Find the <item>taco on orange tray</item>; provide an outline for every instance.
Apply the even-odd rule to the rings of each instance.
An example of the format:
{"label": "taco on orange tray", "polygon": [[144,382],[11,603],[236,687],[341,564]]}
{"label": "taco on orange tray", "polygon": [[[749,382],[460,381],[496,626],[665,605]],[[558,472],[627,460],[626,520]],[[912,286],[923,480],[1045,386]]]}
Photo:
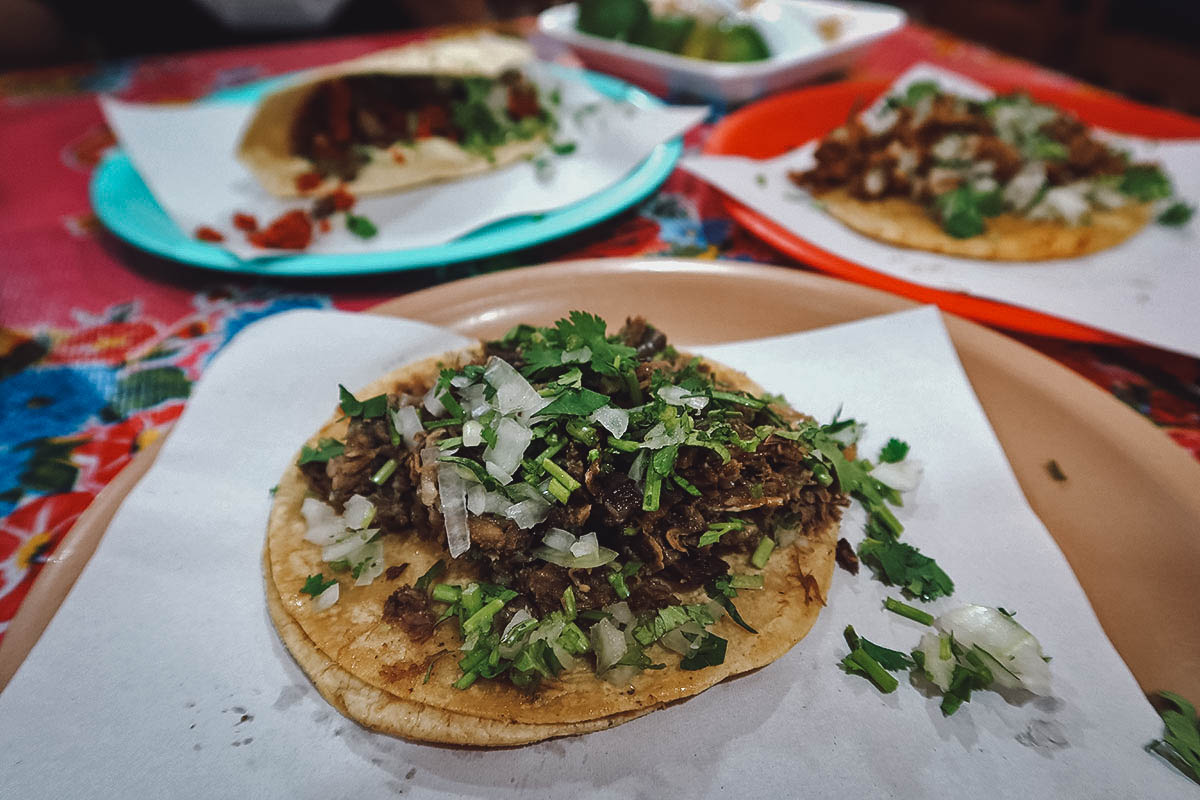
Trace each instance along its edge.
{"label": "taco on orange tray", "polygon": [[847,498],[837,475],[848,463],[838,433],[768,396],[738,371],[675,351],[661,331],[636,318],[611,335],[603,319],[574,311],[551,327],[518,326],[501,339],[396,370],[355,394],[342,388],[340,413],[311,437],[277,486],[264,557],[268,608],[283,641],[329,702],[366,726],[412,739],[466,745],[512,745],[607,728],[698,693],[727,678],[775,661],[806,635],[822,607],[832,579],[838,523]]}
{"label": "taco on orange tray", "polygon": [[[1172,194],[1171,183],[1156,164],[1131,162],[1128,154],[1107,143],[1076,118],[1056,108],[1034,102],[1025,94],[1002,95],[983,102],[944,92],[935,82],[921,81],[888,98],[883,109],[853,118],[830,133],[817,147],[814,168],[790,173],[793,182],[811,191],[829,213],[854,230],[887,243],[963,257],[1008,261],[1028,261],[1081,256],[1117,245],[1144,227]],[[1180,210],[1188,207],[1179,203],[1159,218],[1167,224],[1179,224]]]}
{"label": "taco on orange tray", "polygon": [[379,193],[484,172],[532,155],[543,147],[555,126],[552,104],[525,71],[533,52],[523,41],[492,34],[426,40],[303,73],[293,83],[264,97],[242,136],[236,153],[266,190],[280,197],[298,197],[344,188],[355,194]]}

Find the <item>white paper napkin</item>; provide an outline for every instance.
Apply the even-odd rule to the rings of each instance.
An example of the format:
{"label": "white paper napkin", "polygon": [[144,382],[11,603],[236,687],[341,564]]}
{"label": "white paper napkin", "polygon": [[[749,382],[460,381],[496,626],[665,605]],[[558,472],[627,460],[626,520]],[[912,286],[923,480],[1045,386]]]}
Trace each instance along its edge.
{"label": "white paper napkin", "polygon": [[[557,114],[561,126],[554,141],[577,145],[570,155],[556,156],[548,149],[535,161],[521,161],[484,174],[383,195],[360,197],[353,211],[377,224],[378,234],[366,240],[349,233],[337,218],[330,232],[316,236],[307,252],[326,254],[380,252],[444,244],[491,223],[518,216],[543,213],[578,202],[619,182],[647,157],[656,146],[678,136],[705,118],[708,108],[701,106],[667,107],[614,102],[599,94],[567,69],[536,64],[531,69],[543,87],[560,87],[562,102]],[[186,235],[205,225],[225,235],[222,246],[243,259],[277,256],[282,251],[255,249],[231,223],[234,212],[252,213],[262,226],[290,209],[311,207],[311,200],[282,200],[267,193],[235,156],[237,142],[255,107],[249,103],[211,100],[180,107],[126,103],[106,96],[100,105],[118,140],[161,207]]]}
{"label": "white paper napkin", "polygon": [[[767,388],[827,420],[837,407],[868,422],[867,453],[897,435],[926,463],[925,481],[898,512],[910,541],[937,558],[958,585],[954,598],[933,605],[939,612],[967,602],[1002,604],[1039,637],[1052,661],[1055,698],[1014,705],[983,691],[950,719],[906,681],[890,696],[839,670],[845,624],[883,645],[905,650],[917,643],[921,627],[880,609],[887,589],[867,576],[837,571],[826,607],[809,636],[777,663],[610,731],[502,751],[460,750],[415,744],[367,731],[339,715],[320,697],[283,649],[265,612],[260,557],[272,486],[301,442],[327,418],[336,403],[336,382],[359,386],[400,363],[463,344],[459,337],[408,321],[332,312],[292,312],[252,325],[213,361],[154,466],[126,500],[67,600],[0,700],[0,796],[7,798],[303,798],[404,796],[431,797],[893,797],[897,798],[1176,797],[1189,792],[1189,782],[1141,748],[1162,726],[1104,634],[1060,552],[1025,502],[967,381],[936,311],[927,308],[810,333],[699,349],[745,370]],[[848,514],[842,534],[857,543],[863,515]]]}
{"label": "white paper napkin", "polygon": [[[994,262],[952,257],[889,245],[859,234],[822,211],[807,193],[790,182],[787,173],[812,167],[816,141],[766,161],[730,156],[688,156],[680,166],[820,248],[881,273],[925,286],[999,300],[1040,311],[1186,354],[1200,355],[1200,219],[1178,229],[1152,223],[1120,245],[1086,257],[1036,262]],[[1200,203],[1200,140],[1158,140],[1106,135],[1133,154],[1134,159],[1159,162],[1173,182],[1177,196]],[[917,65],[893,84],[899,89],[916,80],[934,79],[962,93],[977,97],[988,97],[988,89],[963,77],[929,65]]]}

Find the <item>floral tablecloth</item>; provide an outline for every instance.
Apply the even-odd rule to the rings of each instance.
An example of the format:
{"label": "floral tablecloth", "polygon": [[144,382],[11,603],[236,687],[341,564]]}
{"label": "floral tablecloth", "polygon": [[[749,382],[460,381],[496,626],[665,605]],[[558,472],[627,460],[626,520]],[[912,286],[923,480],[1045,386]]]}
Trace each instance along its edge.
{"label": "floral tablecloth", "polygon": [[[680,171],[638,207],[602,225],[551,244],[481,262],[378,277],[316,281],[241,279],[171,264],[128,248],[103,231],[88,206],[87,185],[90,172],[113,139],[101,118],[95,94],[103,92],[138,101],[179,101],[289,70],[347,58],[397,42],[412,34],[388,34],[0,74],[0,370],[0,638],[41,568],[97,493],[145,446],[170,428],[212,356],[244,326],[271,314],[300,307],[360,309],[396,295],[479,272],[567,258],[656,254],[788,263],[788,259],[746,234],[725,214],[717,193]],[[1200,459],[1200,361],[1147,347],[1111,348],[1024,337],[1025,342],[1072,368],[1144,414]],[[848,77],[888,79],[919,60],[944,65],[970,76],[1024,85],[1054,85],[1080,92],[1095,91],[1072,80],[924,28],[911,26],[871,48]],[[715,119],[688,134],[688,149],[700,148]]]}

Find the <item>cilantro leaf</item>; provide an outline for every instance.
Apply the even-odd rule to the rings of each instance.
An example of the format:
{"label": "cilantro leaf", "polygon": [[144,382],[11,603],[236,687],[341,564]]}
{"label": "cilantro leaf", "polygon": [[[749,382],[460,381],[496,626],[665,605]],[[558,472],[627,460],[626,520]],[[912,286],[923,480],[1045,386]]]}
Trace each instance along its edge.
{"label": "cilantro leaf", "polygon": [[445,560],[439,559],[422,575],[417,580],[414,585],[415,589],[422,592],[426,591],[432,582],[436,580],[444,572],[446,565]]}
{"label": "cilantro leaf", "polygon": [[751,627],[742,617],[733,602],[733,598],[738,596],[737,590],[731,586],[731,576],[725,575],[717,578],[704,588],[709,597],[718,601],[726,610],[734,622],[751,634],[758,634],[757,630]]}
{"label": "cilantro leaf", "polygon": [[1188,223],[1192,218],[1197,209],[1184,201],[1176,201],[1160,214],[1157,218],[1157,222],[1164,225],[1175,227],[1179,227]]}
{"label": "cilantro leaf", "polygon": [[941,220],[943,229],[954,238],[968,238],[982,234],[985,228],[984,218],[999,215],[1003,210],[1003,197],[999,190],[988,192],[978,192],[968,185],[964,184],[951,191],[938,195],[935,199],[935,208]]}
{"label": "cilantro leaf", "polygon": [[339,384],[340,398],[339,404],[343,412],[347,417],[368,419],[383,416],[387,410],[387,394],[380,394],[362,401],[357,400],[353,394],[343,386]]}
{"label": "cilantro leaf", "polygon": [[309,595],[314,598],[320,595],[327,589],[337,583],[337,579],[332,579],[326,580],[321,572],[316,574],[308,576],[305,583],[300,592]]}
{"label": "cilantro leaf", "polygon": [[1200,723],[1194,706],[1180,695],[1162,690],[1159,695],[1176,708],[1167,708],[1160,712],[1165,726],[1163,739],[1152,742],[1147,749],[1160,755],[1194,780],[1200,783]]}
{"label": "cilantro leaf", "polygon": [[936,81],[927,80],[914,82],[908,85],[903,93],[890,96],[887,101],[888,107],[893,108],[901,106],[908,107],[915,107],[923,98],[936,96],[941,91]]}
{"label": "cilantro leaf", "polygon": [[680,663],[680,669],[694,671],[723,663],[726,654],[727,640],[710,632],[705,635],[700,644],[699,648],[683,658]]}
{"label": "cilantro leaf", "polygon": [[717,542],[724,534],[734,530],[743,530],[746,524],[745,521],[739,518],[732,518],[726,522],[710,524],[708,528],[700,537],[699,544],[702,547]]}
{"label": "cilantro leaf", "polygon": [[877,578],[887,584],[899,586],[909,593],[926,601],[951,595],[955,584],[933,559],[921,554],[918,549],[908,544],[894,540],[881,540],[867,537],[859,546],[858,553],[861,560],[871,566]]}
{"label": "cilantro leaf", "polygon": [[880,452],[879,457],[880,461],[886,463],[896,463],[902,461],[907,455],[910,448],[907,443],[895,438],[890,438]]}
{"label": "cilantro leaf", "polygon": [[321,438],[316,447],[303,446],[297,464],[301,466],[308,463],[323,463],[344,453],[345,447],[343,443],[331,438]]}
{"label": "cilantro leaf", "polygon": [[354,235],[363,239],[368,239],[374,237],[378,232],[377,227],[368,217],[346,213],[346,228]]}
{"label": "cilantro leaf", "polygon": [[609,399],[606,395],[587,389],[568,389],[559,395],[549,404],[537,412],[536,417],[565,416],[586,416],[609,403]]}
{"label": "cilantro leaf", "polygon": [[1164,199],[1170,196],[1172,191],[1170,181],[1157,165],[1149,164],[1136,164],[1128,167],[1125,172],[1118,187],[1119,191],[1142,202],[1147,202]]}

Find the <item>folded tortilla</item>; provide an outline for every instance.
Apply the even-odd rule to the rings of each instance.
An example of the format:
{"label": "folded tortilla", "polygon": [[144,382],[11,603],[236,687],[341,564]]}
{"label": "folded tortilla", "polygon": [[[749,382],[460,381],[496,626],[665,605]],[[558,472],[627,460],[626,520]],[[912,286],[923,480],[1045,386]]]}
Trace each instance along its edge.
{"label": "folded tortilla", "polygon": [[1074,225],[1052,220],[1032,220],[1010,213],[988,218],[985,232],[969,238],[956,238],[945,232],[927,209],[907,198],[893,197],[871,200],[858,199],[842,188],[816,195],[829,214],[860,233],[886,243],[959,257],[1003,261],[1031,261],[1078,257],[1116,246],[1144,227],[1151,218],[1150,204],[1133,204],[1111,210],[1092,210],[1087,224]]}
{"label": "folded tortilla", "polygon": [[381,193],[482,172],[503,166],[537,152],[544,145],[545,136],[505,143],[494,150],[491,157],[469,152],[450,139],[433,136],[385,150],[368,146],[371,158],[352,181],[344,182],[333,176],[304,192],[297,187],[297,178],[314,170],[311,161],[292,152],[291,132],[295,121],[314,88],[330,79],[358,75],[420,76],[460,78],[478,77],[495,78],[532,60],[532,49],[521,40],[492,34],[481,34],[472,36],[435,39],[373,53],[359,58],[304,72],[293,83],[264,97],[242,136],[236,154],[268,192],[281,197],[298,197],[322,193],[343,186],[355,194]]}
{"label": "folded tortilla", "polygon": [[[462,745],[509,746],[608,728],[695,695],[728,678],[762,667],[779,658],[808,633],[825,601],[832,580],[838,525],[835,521],[776,550],[763,572],[764,589],[739,593],[737,609],[758,634],[750,634],[725,615],[712,626],[713,632],[729,641],[724,663],[692,672],[679,669],[680,655],[656,645],[651,652],[667,668],[640,672],[628,685],[616,686],[595,676],[588,657],[531,692],[502,681],[479,680],[463,691],[451,686],[460,676],[461,639],[453,624],[438,625],[432,638],[420,643],[381,617],[386,598],[400,585],[410,585],[439,559],[449,560],[442,581],[462,584],[478,578],[470,560],[448,558],[443,541],[429,541],[412,532],[383,536],[386,565],[409,565],[396,581],[381,576],[367,586],[342,585],[340,600],[326,611],[316,612],[310,597],[300,592],[308,576],[329,568],[321,559],[321,548],[303,539],[308,526],[300,509],[309,487],[294,459],[279,483],[269,521],[264,561],[268,609],[283,642],[323,696],[343,713],[369,728],[416,740]],[[358,397],[401,391],[411,394],[431,387],[442,367],[454,368],[470,362],[482,352],[477,348],[402,367],[359,391]],[[764,391],[743,374],[709,361],[718,386],[760,394]],[[347,421],[329,421],[309,442],[346,436]],[[703,602],[708,598],[700,591],[679,594],[683,602]]]}

